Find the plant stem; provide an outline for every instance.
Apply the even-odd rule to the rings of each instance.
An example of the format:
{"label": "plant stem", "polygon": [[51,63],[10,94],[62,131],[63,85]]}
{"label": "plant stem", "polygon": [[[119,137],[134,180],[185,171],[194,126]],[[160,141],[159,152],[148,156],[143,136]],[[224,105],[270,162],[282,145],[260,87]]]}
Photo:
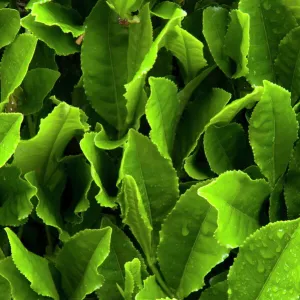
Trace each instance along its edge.
{"label": "plant stem", "polygon": [[26,115],[27,125],[28,123],[28,128],[30,136],[31,137],[35,136],[35,126],[32,120],[32,118],[29,114],[27,117]]}
{"label": "plant stem", "polygon": [[160,286],[169,298],[174,298],[174,295],[166,284],[161,275],[159,271],[155,265],[152,259],[151,258],[147,258],[147,262],[149,266],[149,267],[154,275],[155,275],[156,279]]}

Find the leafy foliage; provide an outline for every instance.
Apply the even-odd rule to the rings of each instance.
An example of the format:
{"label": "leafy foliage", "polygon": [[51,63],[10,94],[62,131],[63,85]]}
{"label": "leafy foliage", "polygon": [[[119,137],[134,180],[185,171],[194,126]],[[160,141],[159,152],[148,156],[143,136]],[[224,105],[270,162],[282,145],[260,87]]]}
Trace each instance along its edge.
{"label": "leafy foliage", "polygon": [[300,95],[299,82],[300,0],[217,0],[213,1],[199,0],[28,0],[0,1],[0,300],[75,299],[132,300],[299,299],[300,141]]}

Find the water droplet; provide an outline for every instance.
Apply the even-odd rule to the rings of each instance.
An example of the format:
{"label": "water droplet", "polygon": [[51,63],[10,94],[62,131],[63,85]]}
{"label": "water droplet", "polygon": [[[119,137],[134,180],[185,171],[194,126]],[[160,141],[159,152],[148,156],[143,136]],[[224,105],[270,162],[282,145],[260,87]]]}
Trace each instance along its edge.
{"label": "water droplet", "polygon": [[275,286],[272,288],[273,292],[277,292],[278,291],[278,287],[276,286]]}
{"label": "water droplet", "polygon": [[261,249],[260,252],[261,256],[266,259],[269,259],[273,257],[274,255],[270,249]]}
{"label": "water droplet", "polygon": [[279,14],[280,14],[280,10],[278,9],[276,9],[276,13]]}
{"label": "water droplet", "polygon": [[182,234],[183,236],[187,236],[189,234],[188,223],[187,222],[183,225],[182,230]]}
{"label": "water droplet", "polygon": [[287,293],[286,289],[283,289],[282,292],[284,295]]}
{"label": "water droplet", "polygon": [[230,287],[228,290],[228,294],[231,295],[232,293],[232,289]]}
{"label": "water droplet", "polygon": [[267,1],[266,0],[263,4],[264,9],[267,10],[271,9],[271,4]]}
{"label": "water droplet", "polygon": [[281,239],[282,239],[285,233],[283,230],[284,229],[279,229],[276,234],[277,234],[278,238]]}
{"label": "water droplet", "polygon": [[261,264],[263,263],[259,261],[258,264],[257,270],[259,273],[263,273],[265,270],[265,268],[263,264]]}
{"label": "water droplet", "polygon": [[275,250],[277,253],[281,252],[282,248],[281,245],[278,245]]}
{"label": "water droplet", "polygon": [[252,265],[255,265],[255,261],[253,259],[251,255],[245,254],[245,257],[248,263]]}
{"label": "water droplet", "polygon": [[253,244],[249,244],[251,245],[249,247],[252,252],[255,248]]}

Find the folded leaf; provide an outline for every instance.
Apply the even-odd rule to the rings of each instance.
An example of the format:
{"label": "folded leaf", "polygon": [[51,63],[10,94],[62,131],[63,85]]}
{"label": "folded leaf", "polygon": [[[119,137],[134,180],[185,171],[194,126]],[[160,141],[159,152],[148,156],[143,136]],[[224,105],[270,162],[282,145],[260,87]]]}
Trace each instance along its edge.
{"label": "folded leaf", "polygon": [[207,159],[211,169],[213,171],[217,174],[220,174],[226,171],[236,169],[244,169],[247,165],[247,161],[249,161],[249,155],[251,159],[251,150],[249,146],[248,141],[242,126],[236,123],[232,123],[224,126],[219,126],[213,125],[208,128],[205,133],[204,138],[204,148]]}
{"label": "folded leaf", "polygon": [[48,94],[53,88],[55,83],[58,79],[61,74],[57,71],[44,68],[39,68],[28,71],[22,85],[25,95],[25,99],[23,99],[21,103],[18,103],[18,111],[26,115],[35,113],[39,111],[42,107],[43,101]]}
{"label": "folded leaf", "polygon": [[144,280],[144,286],[142,290],[136,295],[135,300],[142,300],[149,299],[150,296],[151,298],[152,299],[156,299],[163,298],[166,296],[164,292],[162,291],[160,287],[157,283],[155,279],[155,278],[154,274],[153,276],[149,276],[148,278]]}
{"label": "folded leaf", "polygon": [[172,152],[175,136],[175,129],[178,123],[178,119],[179,101],[177,95],[177,88],[175,84],[171,81],[167,79],[163,78],[158,78],[150,77],[149,81],[151,89],[151,93],[150,97],[147,102],[146,109],[146,116],[148,121],[151,128],[150,135],[151,140],[157,147],[163,157],[169,159]]}
{"label": "folded leaf", "polygon": [[135,257],[142,258],[129,239],[124,233],[121,229],[111,223],[108,218],[102,218],[101,229],[108,226],[112,228],[111,242],[110,247],[110,252],[108,256],[101,266],[99,267],[98,272],[103,275],[105,281],[103,285],[97,292],[98,298],[100,299],[115,300],[119,299],[122,300],[123,298],[118,290],[117,285],[124,286],[126,281],[125,278],[125,264],[128,263],[134,259],[139,262],[139,267],[141,268],[140,260]]}
{"label": "folded leaf", "polygon": [[[206,181],[193,186],[180,197],[171,213],[167,216],[160,233],[160,242],[158,248],[158,258],[161,271],[167,283],[175,292],[179,299],[183,299],[191,293],[200,289],[204,284],[204,278],[210,271],[214,267],[228,256],[228,250],[219,244],[213,235],[217,227],[217,212],[205,199],[198,197],[197,190],[201,187],[208,183]],[[208,253],[206,249],[210,249]]]}
{"label": "folded leaf", "polygon": [[289,8],[283,4],[281,0],[266,1],[256,0],[251,1],[245,0],[241,0],[239,3],[239,8],[241,12],[249,14],[250,18],[250,34],[249,61],[248,66],[249,70],[248,79],[251,84],[262,85],[263,80],[268,80],[276,83],[276,75],[274,66],[274,62],[277,56],[279,43],[290,30],[297,26],[296,20]]}
{"label": "folded leaf", "polygon": [[[25,33],[18,36],[14,41],[14,42],[7,47],[3,55],[1,62],[1,102],[7,102],[10,96],[16,88],[20,86],[28,70],[29,65],[34,53],[37,42],[37,39],[33,35]],[[22,49],[22,51],[19,50]]]}
{"label": "folded leaf", "polygon": [[78,12],[72,9],[67,8],[57,3],[49,2],[45,2],[39,4],[33,5],[31,13],[35,18],[36,22],[42,23],[48,26],[58,26],[65,33],[72,33],[73,37],[77,37],[84,33],[84,29],[82,23],[81,17]]}
{"label": "folded leaf", "polygon": [[0,205],[1,203],[0,212],[0,224],[3,226],[18,226],[24,223],[32,211],[33,207],[31,200],[37,192],[35,188],[23,179],[20,178],[20,171],[15,167],[9,166],[5,166],[0,169]]}
{"label": "folded leaf", "polygon": [[177,57],[182,64],[184,69],[184,77],[186,82],[188,82],[196,76],[199,71],[207,65],[207,62],[204,57],[203,48],[203,43],[187,31],[177,26],[167,34],[166,38],[165,47],[176,57]]}
{"label": "folded leaf", "polygon": [[30,286],[30,282],[21,274],[15,265],[11,257],[4,258],[0,262],[0,274],[2,278],[6,280],[5,286],[9,289],[5,292],[1,283],[1,295],[2,299],[9,299],[20,300],[24,300],[28,299],[37,300],[43,298],[33,291]]}
{"label": "folded leaf", "polygon": [[9,159],[13,154],[19,143],[20,139],[20,132],[21,124],[23,120],[23,116],[18,113],[12,113],[8,114],[4,113],[0,113],[0,121],[1,125],[0,130],[0,167],[2,167]]}
{"label": "folded leaf", "polygon": [[55,173],[58,167],[59,159],[61,159],[66,146],[73,137],[78,134],[82,134],[88,128],[85,122],[85,117],[79,109],[62,102],[44,119],[41,122],[38,134],[29,140],[25,140],[20,142],[15,152],[14,158],[14,164],[20,168],[24,174],[35,170],[41,183],[47,183]]}
{"label": "folded leaf", "polygon": [[175,143],[176,147],[174,148],[173,155],[174,164],[176,168],[180,167],[185,158],[187,158],[197,146],[197,142],[212,118],[223,109],[223,108],[228,102],[231,96],[230,94],[225,91],[221,89],[214,88],[213,90],[206,95],[201,99],[197,99],[189,105],[183,114],[178,126],[175,139]]}
{"label": "folded leaf", "polygon": [[27,279],[31,284],[31,288],[39,295],[50,297],[55,300],[59,300],[59,296],[54,283],[47,260],[29,251],[23,246],[21,242],[13,231],[8,228],[5,228],[9,241],[11,247],[12,259],[17,268]]}
{"label": "folded leaf", "polygon": [[[17,10],[5,8],[1,9],[0,10],[0,27],[2,32],[0,38],[0,48],[1,48],[10,44],[15,38],[20,28],[20,16]],[[0,8],[2,8],[1,3],[0,4]]]}
{"label": "folded leaf", "polygon": [[296,115],[291,105],[290,93],[282,88],[265,80],[264,83],[264,92],[260,101],[256,106],[251,116],[249,130],[249,138],[253,151],[255,162],[260,167],[261,171],[268,179],[271,185],[274,186],[279,178],[286,170],[291,154],[293,147],[293,145],[297,138],[298,125],[296,119]]}
{"label": "folded leaf", "polygon": [[80,146],[85,156],[91,164],[91,172],[93,179],[98,187],[100,188],[100,192],[96,197],[97,202],[103,206],[108,207],[113,207],[116,205],[115,202],[117,191],[116,185],[118,177],[118,173],[116,168],[112,160],[104,150],[97,148],[94,142],[97,133],[91,132],[85,134],[83,139],[80,142]]}
{"label": "folded leaf", "polygon": [[26,29],[32,32],[34,36],[35,36],[46,44],[51,48],[55,50],[56,54],[61,56],[65,56],[79,52],[80,48],[75,42],[71,34],[67,34],[63,33],[59,27],[55,26],[47,26],[41,23],[35,21],[35,18],[30,14],[21,20],[21,25]]}
{"label": "folded leaf", "polygon": [[60,271],[62,278],[62,286],[67,295],[68,299],[76,299],[81,300],[85,299],[85,296],[100,288],[104,282],[104,276],[98,272],[99,268],[108,256],[110,251],[110,245],[112,229],[109,227],[102,229],[87,229],[75,235],[66,242],[56,258],[56,268]]}
{"label": "folded leaf", "polygon": [[216,180],[198,190],[198,194],[205,199],[218,210],[218,226],[215,235],[220,243],[230,248],[234,248],[240,246],[247,237],[260,227],[260,212],[263,204],[270,192],[267,182],[263,179],[253,180],[246,174],[240,171],[228,171],[219,176]]}
{"label": "folded leaf", "polygon": [[178,179],[175,171],[168,160],[164,159],[159,153],[156,147],[148,138],[133,130],[130,130],[128,140],[121,165],[120,174],[120,179],[124,179],[125,175],[129,175],[133,177],[141,194],[141,198],[151,225],[156,232],[158,232],[164,219],[176,203],[178,196]]}
{"label": "folded leaf", "polygon": [[298,85],[300,78],[300,62],[298,58],[300,55],[300,51],[297,45],[299,44],[300,38],[300,27],[296,27],[296,28],[290,31],[281,41],[279,47],[278,55],[275,63],[275,67],[278,77],[278,83],[285,88],[291,91],[292,97],[292,102],[295,103],[300,96],[300,89]]}
{"label": "folded leaf", "polygon": [[228,289],[229,299],[243,299],[247,300],[258,299],[297,299],[300,293],[299,280],[298,263],[300,259],[300,240],[299,219],[293,221],[279,222],[267,225],[256,232],[246,240],[244,244],[240,247],[238,255],[229,271],[228,279],[229,291]]}
{"label": "folded leaf", "polygon": [[126,62],[128,42],[128,33],[126,29],[118,23],[118,15],[112,11],[105,1],[98,1],[87,19],[86,24],[85,37],[81,53],[81,57],[83,76],[85,91],[92,106],[100,116],[119,131],[124,130],[125,119],[127,114],[126,107],[126,101],[123,95],[125,91],[124,85],[127,79],[127,67]]}
{"label": "folded leaf", "polygon": [[122,185],[122,189],[118,200],[121,207],[123,223],[127,224],[132,232],[136,239],[139,243],[147,259],[149,259],[153,256],[152,249],[152,231],[153,229],[150,223],[149,216],[146,211],[140,192],[136,183],[133,177],[127,174],[123,179]]}

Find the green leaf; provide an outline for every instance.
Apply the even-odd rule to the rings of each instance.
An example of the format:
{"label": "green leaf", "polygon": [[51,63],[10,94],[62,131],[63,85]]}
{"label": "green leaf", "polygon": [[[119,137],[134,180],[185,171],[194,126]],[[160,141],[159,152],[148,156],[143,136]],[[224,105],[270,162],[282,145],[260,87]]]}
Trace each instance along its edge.
{"label": "green leaf", "polygon": [[[223,261],[228,255],[228,250],[224,247],[219,245],[213,235],[217,227],[217,211],[204,199],[199,197],[197,193],[198,189],[209,182],[202,182],[193,186],[180,197],[171,213],[167,216],[160,233],[160,243],[158,247],[158,258],[161,271],[169,287],[175,290],[176,294],[179,299],[183,299],[191,293],[200,289],[204,284],[204,278],[214,266]],[[207,249],[210,249],[208,254]]]}
{"label": "green leaf", "polygon": [[84,29],[82,23],[81,17],[78,12],[72,9],[63,6],[57,3],[49,2],[44,2],[46,3],[41,3],[33,5],[31,13],[35,18],[36,22],[42,23],[48,26],[57,26],[65,33],[72,33],[73,37],[77,37],[84,33]]}
{"label": "green leaf", "polygon": [[112,300],[123,299],[116,285],[124,286],[125,282],[125,264],[133,260],[134,259],[138,261],[139,265],[139,270],[141,269],[141,265],[140,260],[135,257],[142,259],[140,254],[134,247],[132,243],[129,239],[124,233],[121,229],[111,223],[108,218],[102,218],[101,229],[108,226],[112,228],[112,232],[109,256],[107,258],[99,268],[98,271],[103,276],[105,280],[103,285],[97,292],[99,299],[108,300]]}
{"label": "green leaf", "polygon": [[0,169],[0,205],[1,203],[0,212],[0,224],[3,226],[18,226],[24,223],[30,214],[33,209],[33,206],[31,202],[32,197],[36,194],[37,190],[27,182],[20,178],[20,172],[17,168],[10,166],[5,166]]}
{"label": "green leaf", "polygon": [[226,300],[228,299],[227,288],[228,290],[228,285],[227,281],[223,281],[215,284],[209,288],[204,291],[201,295],[200,299],[198,300],[218,300],[223,299],[221,300]]}
{"label": "green leaf", "polygon": [[131,300],[143,287],[142,283],[141,270],[141,263],[139,259],[135,258],[131,261],[126,263],[125,266],[125,278],[124,299],[127,300]]}
{"label": "green leaf", "polygon": [[26,115],[35,113],[39,111],[42,107],[43,101],[48,94],[53,88],[55,83],[58,79],[60,77],[60,73],[54,70],[43,68],[39,68],[35,69],[29,70],[22,84],[23,89],[25,93],[25,99],[22,99],[22,103],[18,103],[18,109],[21,113]]}
{"label": "green leaf", "polygon": [[[140,66],[139,70],[135,74],[134,78],[129,83],[125,85],[126,91],[125,97],[127,101],[126,107],[127,107],[128,114],[126,120],[126,124],[131,125],[135,121],[138,109],[145,101],[144,85],[146,76],[147,74],[153,67],[157,58],[159,49],[165,45],[165,40],[167,33],[171,30],[177,25],[179,25],[181,21],[185,16],[186,12],[173,3],[167,1],[162,2],[153,13],[158,16],[164,18],[166,14],[169,20],[170,19],[161,31],[155,40],[152,44],[149,50]],[[149,29],[144,34],[149,37]]]}
{"label": "green leaf", "polygon": [[151,143],[148,138],[133,130],[130,130],[128,140],[121,165],[120,174],[120,179],[124,179],[125,175],[129,175],[133,177],[141,194],[141,198],[151,225],[156,232],[159,230],[164,219],[174,206],[178,198],[178,179],[175,171],[168,160],[164,159],[159,153],[155,145]]}
{"label": "green leaf", "polygon": [[231,22],[229,24],[225,38],[224,45],[224,49],[225,53],[236,65],[236,69],[231,77],[238,78],[247,75],[248,71],[248,67],[247,66],[248,62],[249,42],[250,36],[249,38],[250,20],[249,15],[238,10],[232,10],[230,13]]}
{"label": "green leaf", "polygon": [[65,56],[79,52],[80,47],[76,44],[71,34],[65,34],[59,27],[55,26],[47,26],[41,23],[35,21],[35,18],[31,14],[21,19],[21,25],[26,29],[32,32],[34,36],[35,36],[46,44],[51,48],[54,49],[57,54],[61,56]]}
{"label": "green leaf", "polygon": [[287,212],[289,219],[294,219],[300,217],[300,213],[299,200],[298,196],[300,191],[299,183],[300,175],[300,168],[299,164],[300,158],[300,142],[297,143],[292,153],[291,160],[290,160],[288,172],[286,177],[286,181],[284,187],[284,191],[285,201],[287,208]]}
{"label": "green leaf", "polygon": [[9,2],[10,1],[0,0],[0,8],[3,8],[7,6]]}
{"label": "green leaf", "polygon": [[125,91],[124,85],[127,79],[127,66],[126,62],[128,42],[128,33],[125,27],[118,24],[118,15],[112,11],[105,1],[98,1],[88,18],[86,22],[86,29],[84,41],[81,53],[81,58],[84,84],[86,93],[90,101],[92,106],[100,116],[119,131],[123,131],[126,115],[126,101],[123,95]]}
{"label": "green leaf", "polygon": [[[1,102],[7,102],[10,96],[16,88],[20,86],[27,73],[29,65],[34,53],[37,42],[37,39],[33,35],[27,34],[20,34],[14,41],[14,42],[7,47],[3,55],[1,63]],[[22,49],[22,51],[19,50]]]}
{"label": "green leaf", "polygon": [[247,0],[241,0],[239,3],[239,8],[241,12],[250,14],[250,40],[249,53],[248,57],[249,61],[248,66],[249,70],[248,79],[251,84],[262,85],[263,80],[268,80],[276,83],[276,77],[274,65],[274,61],[277,56],[279,43],[290,30],[297,26],[297,22],[289,8],[284,5],[281,0],[267,1],[255,0],[250,2]]}
{"label": "green leaf", "polygon": [[[15,38],[20,28],[20,16],[17,10],[5,8],[1,9],[0,10],[0,23],[1,33],[2,31],[0,38],[0,48],[1,48],[10,44]],[[1,3],[0,4],[0,8],[2,8]]]}
{"label": "green leaf", "polygon": [[162,291],[160,287],[157,283],[155,279],[155,278],[154,274],[153,276],[149,276],[148,278],[144,280],[144,286],[142,290],[136,295],[135,300],[155,299],[163,298],[166,297],[165,293]]}
{"label": "green leaf", "polygon": [[131,12],[133,12],[139,9],[139,8],[144,1],[145,0],[109,0],[107,1],[110,6],[113,7],[115,11],[119,14],[121,18],[128,18],[130,15],[131,17]]}
{"label": "green leaf", "polygon": [[286,219],[286,208],[284,199],[283,194],[284,181],[285,177],[283,175],[277,182],[274,188],[271,193],[269,202],[270,202],[269,210],[269,214],[270,222],[273,222]]}
{"label": "green leaf", "polygon": [[198,190],[198,194],[205,199],[218,210],[218,226],[215,235],[220,243],[230,248],[234,248],[240,246],[247,237],[260,227],[260,212],[263,204],[270,192],[267,182],[263,179],[253,180],[246,174],[240,171],[228,171],[219,176],[216,180]]}
{"label": "green leaf", "polygon": [[116,182],[117,184],[118,175],[117,170],[112,160],[104,150],[97,148],[94,142],[97,133],[91,132],[85,134],[83,139],[80,142],[80,146],[85,156],[91,164],[91,172],[93,179],[96,184],[100,189],[99,193],[96,197],[97,202],[103,206],[108,207],[115,207],[115,202],[117,193]]}
{"label": "green leaf", "polygon": [[177,95],[177,88],[175,84],[171,81],[167,79],[163,78],[158,78],[150,77],[149,81],[151,90],[151,95],[147,102],[146,109],[146,116],[148,121],[151,128],[150,135],[151,140],[157,147],[163,157],[169,159],[172,152],[175,136],[175,132],[174,128],[176,128],[178,121],[178,117],[179,101]]}
{"label": "green leaf", "polygon": [[122,185],[122,189],[120,194],[118,200],[120,204],[122,213],[122,221],[129,226],[131,231],[140,245],[147,259],[151,258],[152,254],[152,231],[153,229],[150,223],[149,217],[147,213],[137,184],[132,176],[126,175],[123,179]]}
{"label": "green leaf", "polygon": [[147,2],[140,12],[138,16],[140,19],[140,23],[134,23],[129,26],[129,37],[127,58],[128,74],[128,83],[134,78],[135,73],[139,70],[140,66],[149,50],[152,44],[152,26],[149,5]]}
{"label": "green leaf", "polygon": [[55,173],[58,167],[60,158],[61,160],[65,148],[71,139],[78,134],[81,134],[88,129],[84,117],[79,109],[62,102],[44,119],[41,122],[38,134],[29,140],[25,140],[20,142],[15,152],[14,159],[14,164],[20,168],[23,174],[27,173],[31,171],[36,171],[38,177],[41,183],[47,183]]}
{"label": "green leaf", "polygon": [[173,155],[174,165],[177,167],[181,167],[183,160],[189,156],[195,148],[200,137],[209,123],[212,118],[218,113],[222,110],[229,100],[231,95],[223,90],[222,89],[214,88],[201,99],[198,99],[190,104],[185,111],[178,125],[175,139],[175,143],[176,147],[174,148]]}
{"label": "green leaf", "polygon": [[87,229],[78,233],[72,237],[66,242],[56,258],[56,268],[60,271],[62,278],[62,286],[67,295],[68,299],[76,299],[80,300],[85,299],[85,296],[100,288],[104,282],[104,276],[98,272],[99,268],[108,256],[110,251],[110,243],[112,230],[108,227],[102,229]]}
{"label": "green leaf", "polygon": [[38,294],[44,296],[50,297],[56,300],[58,300],[59,296],[54,283],[47,260],[29,251],[23,246],[21,242],[13,231],[8,228],[5,228],[9,241],[11,248],[12,255],[12,259],[18,270],[29,280],[31,284],[31,288]]}
{"label": "green leaf", "polygon": [[8,288],[8,294],[3,293],[3,289],[1,286],[1,295],[2,299],[10,299],[11,297],[15,300],[27,300],[25,299],[37,300],[42,298],[30,288],[30,283],[19,271],[15,265],[11,257],[7,257],[7,258],[0,260],[0,275],[7,280]]}
{"label": "green leaf", "polygon": [[247,300],[258,299],[272,299],[276,300],[285,299],[297,299],[300,293],[298,268],[299,264],[300,242],[299,219],[293,221],[279,222],[267,225],[249,237],[241,247],[233,265],[230,269],[228,279],[229,291],[228,289],[229,299],[243,299]]}
{"label": "green leaf", "polygon": [[18,113],[12,113],[8,114],[4,113],[0,113],[0,154],[1,152],[0,159],[0,168],[7,162],[14,152],[18,145],[20,140],[20,132],[21,124],[23,120],[23,116]]}
{"label": "green leaf", "polygon": [[264,92],[260,101],[255,108],[250,119],[249,134],[250,143],[252,147],[255,161],[260,168],[263,175],[267,177],[271,185],[274,186],[279,178],[286,170],[291,154],[293,147],[293,145],[297,138],[298,125],[296,119],[296,115],[291,106],[290,93],[282,88],[265,80],[264,83]]}
{"label": "green leaf", "polygon": [[204,137],[204,148],[207,159],[210,166],[211,170],[217,174],[220,174],[228,170],[241,169],[246,168],[249,155],[249,152],[251,158],[251,154],[248,147],[248,141],[242,126],[236,123],[232,123],[227,125],[221,126],[211,125],[206,131]]}
{"label": "green leaf", "polygon": [[275,62],[275,67],[278,77],[278,83],[285,88],[291,92],[292,96],[292,102],[294,103],[300,96],[300,89],[297,83],[300,79],[300,59],[299,61],[300,53],[298,46],[300,39],[300,27],[296,27],[296,28],[290,31],[280,42],[278,54],[277,58]]}
{"label": "green leaf", "polygon": [[171,51],[173,55],[177,57],[182,64],[184,69],[184,77],[186,82],[188,82],[196,76],[199,71],[207,65],[207,62],[204,57],[203,48],[203,43],[192,35],[187,31],[177,26],[167,34],[166,39],[166,48]]}

